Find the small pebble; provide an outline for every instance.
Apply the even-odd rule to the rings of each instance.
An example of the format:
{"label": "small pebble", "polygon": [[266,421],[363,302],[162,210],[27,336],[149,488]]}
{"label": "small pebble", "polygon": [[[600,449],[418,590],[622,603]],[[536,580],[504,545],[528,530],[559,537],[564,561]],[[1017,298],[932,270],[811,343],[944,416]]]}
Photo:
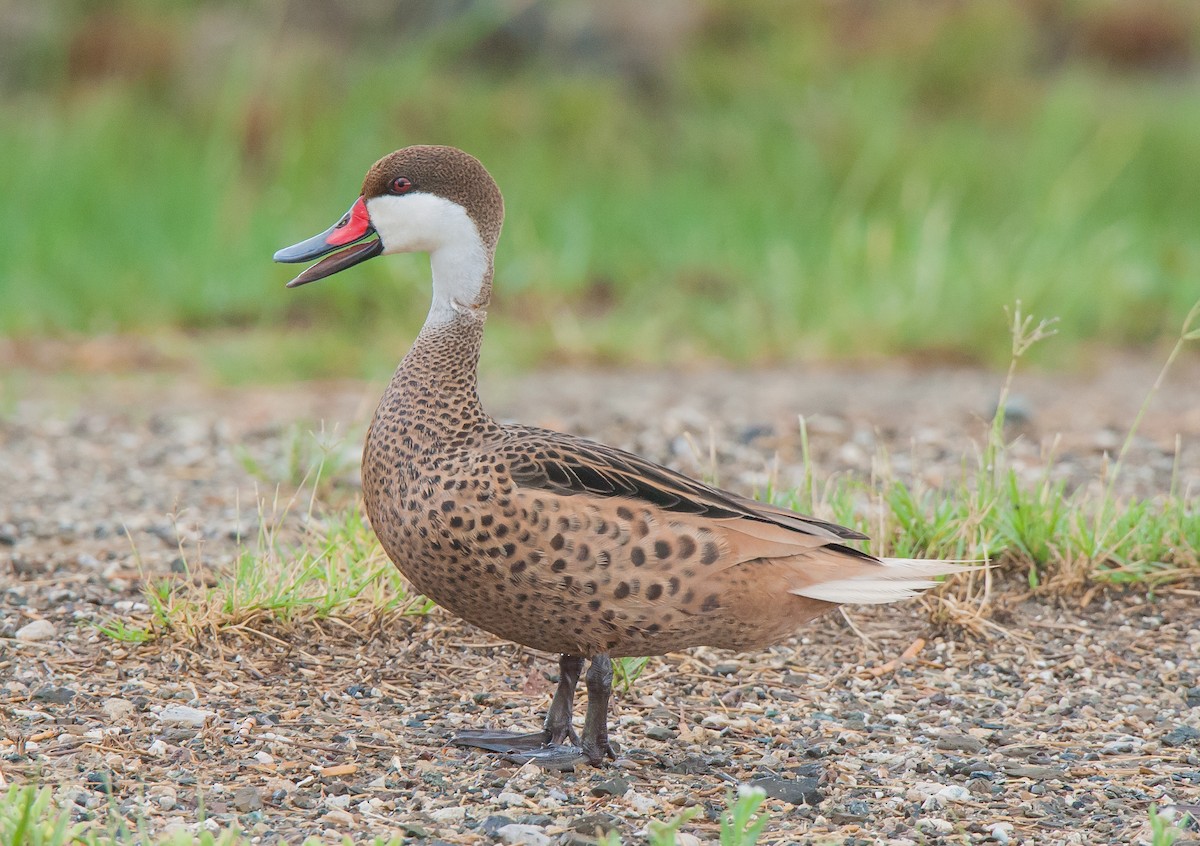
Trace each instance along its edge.
{"label": "small pebble", "polygon": [[1176,747],[1188,745],[1200,745],[1200,730],[1187,725],[1180,725],[1171,731],[1163,737],[1162,741],[1166,746]]}
{"label": "small pebble", "polygon": [[478,832],[484,836],[494,839],[499,836],[500,829],[509,825],[514,824],[515,820],[503,815],[490,815],[481,822],[478,828]]}
{"label": "small pebble", "polygon": [[821,801],[823,795],[819,788],[819,779],[814,777],[803,777],[791,779],[774,776],[768,776],[754,779],[750,782],[751,786],[761,788],[769,797],[797,805],[805,804],[816,805]]}
{"label": "small pebble", "polygon": [[949,834],[953,832],[955,826],[949,821],[944,819],[932,817],[917,819],[916,826],[920,831],[931,832],[937,834]]}
{"label": "small pebble", "polygon": [[440,808],[430,812],[430,817],[440,823],[449,823],[462,821],[466,815],[466,808],[461,806],[455,807]]}
{"label": "small pebble", "polygon": [[105,716],[109,721],[115,723],[127,721],[135,712],[136,708],[133,703],[125,699],[113,697],[104,700],[101,705],[101,709]]}
{"label": "small pebble", "polygon": [[622,796],[629,789],[630,781],[617,777],[611,779],[605,780],[593,785],[590,789],[591,796],[600,797],[611,795],[614,796]]}
{"label": "small pebble", "polygon": [[74,690],[64,687],[50,686],[46,686],[37,690],[33,697],[37,700],[54,704],[69,704],[76,694]]}
{"label": "small pebble", "polygon": [[152,797],[153,801],[161,810],[166,811],[173,810],[177,804],[177,792],[172,786],[163,786],[154,791]]}
{"label": "small pebble", "polygon": [[1100,748],[1100,754],[1126,754],[1131,753],[1137,750],[1144,744],[1138,737],[1126,736],[1106,743]]}
{"label": "small pebble", "polygon": [[162,709],[156,716],[161,723],[197,727],[203,727],[209,718],[214,716],[213,712],[184,705],[171,705]]}
{"label": "small pebble", "polygon": [[988,830],[989,836],[995,841],[1003,846],[1011,842],[1011,833],[1013,829],[1013,824],[1001,822],[993,824]]}
{"label": "small pebble", "polygon": [[513,823],[500,828],[498,832],[501,842],[515,846],[549,846],[550,838],[542,829],[536,826]]}
{"label": "small pebble", "polygon": [[678,732],[666,727],[657,725],[650,725],[645,730],[645,735],[652,739],[662,741],[668,741],[672,740],[678,736]]}
{"label": "small pebble", "polygon": [[940,735],[935,745],[938,750],[951,751],[959,751],[971,753],[979,753],[984,747],[983,741],[969,734],[951,732]]}
{"label": "small pebble", "polygon": [[352,827],[355,823],[355,819],[349,812],[339,809],[331,809],[322,818],[326,823],[345,828]]}
{"label": "small pebble", "polygon": [[57,633],[55,627],[49,620],[35,620],[18,629],[15,634],[17,640],[29,642],[38,642],[53,639]]}
{"label": "small pebble", "polygon": [[248,813],[262,808],[263,804],[257,788],[251,785],[247,785],[238,788],[234,793],[232,803],[239,813]]}

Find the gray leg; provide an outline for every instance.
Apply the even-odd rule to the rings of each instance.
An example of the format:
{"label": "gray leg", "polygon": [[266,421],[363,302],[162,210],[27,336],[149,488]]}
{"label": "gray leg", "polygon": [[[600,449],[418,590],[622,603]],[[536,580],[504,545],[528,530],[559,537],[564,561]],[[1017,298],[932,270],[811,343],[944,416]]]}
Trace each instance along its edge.
{"label": "gray leg", "polygon": [[608,739],[607,721],[609,702],[611,694],[613,673],[611,660],[608,655],[602,654],[593,657],[585,679],[588,693],[588,703],[581,746],[583,753],[592,765],[600,767],[606,758],[615,758],[615,753]]}
{"label": "gray leg", "polygon": [[520,763],[534,761],[543,766],[557,768],[570,768],[581,759],[578,736],[574,730],[572,713],[575,689],[582,671],[584,658],[576,656],[560,655],[560,679],[542,731],[524,734],[504,731],[463,731],[456,734],[452,741],[456,745],[473,747],[501,754],[506,758]]}
{"label": "gray leg", "polygon": [[577,746],[581,742],[573,727],[573,707],[575,690],[583,668],[584,659],[578,656],[560,655],[560,679],[546,719],[545,728],[550,744],[562,744],[569,741]]}

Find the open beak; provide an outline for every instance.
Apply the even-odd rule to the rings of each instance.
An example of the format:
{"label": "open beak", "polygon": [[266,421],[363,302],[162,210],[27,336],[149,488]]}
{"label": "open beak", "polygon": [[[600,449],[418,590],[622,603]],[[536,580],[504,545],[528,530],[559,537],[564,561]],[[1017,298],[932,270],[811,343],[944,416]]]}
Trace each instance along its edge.
{"label": "open beak", "polygon": [[331,228],[304,241],[277,251],[274,255],[274,261],[284,263],[297,263],[323,258],[286,284],[288,288],[294,288],[326,277],[381,254],[383,250],[383,245],[371,223],[364,199],[360,196],[345,215]]}

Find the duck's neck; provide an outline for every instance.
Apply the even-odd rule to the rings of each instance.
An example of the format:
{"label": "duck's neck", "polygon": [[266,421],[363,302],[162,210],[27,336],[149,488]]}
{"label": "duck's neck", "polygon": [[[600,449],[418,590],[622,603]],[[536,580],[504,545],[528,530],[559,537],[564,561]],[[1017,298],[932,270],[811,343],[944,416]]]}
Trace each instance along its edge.
{"label": "duck's neck", "polygon": [[396,403],[409,418],[419,418],[431,429],[446,431],[463,429],[488,419],[481,406],[477,392],[477,372],[487,305],[490,299],[493,266],[490,251],[472,248],[442,247],[430,255],[433,278],[433,300],[424,326],[397,370],[384,402]]}
{"label": "duck's neck", "polygon": [[493,271],[493,255],[477,236],[440,247],[430,253],[433,298],[423,331],[454,322],[457,317],[477,315],[480,326],[487,315],[485,311],[490,300]]}

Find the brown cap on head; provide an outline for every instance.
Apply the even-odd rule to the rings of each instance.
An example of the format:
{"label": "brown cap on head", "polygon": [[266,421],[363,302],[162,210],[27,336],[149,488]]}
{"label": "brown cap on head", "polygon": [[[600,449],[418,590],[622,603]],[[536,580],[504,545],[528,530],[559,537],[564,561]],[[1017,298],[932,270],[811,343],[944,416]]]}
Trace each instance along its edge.
{"label": "brown cap on head", "polygon": [[501,193],[492,177],[476,158],[456,148],[445,146],[419,145],[401,149],[377,161],[367,173],[362,188],[362,196],[367,200],[394,192],[393,185],[398,180],[407,180],[412,184],[409,190],[443,197],[462,206],[475,224],[488,247],[494,248],[498,240],[504,213]]}

